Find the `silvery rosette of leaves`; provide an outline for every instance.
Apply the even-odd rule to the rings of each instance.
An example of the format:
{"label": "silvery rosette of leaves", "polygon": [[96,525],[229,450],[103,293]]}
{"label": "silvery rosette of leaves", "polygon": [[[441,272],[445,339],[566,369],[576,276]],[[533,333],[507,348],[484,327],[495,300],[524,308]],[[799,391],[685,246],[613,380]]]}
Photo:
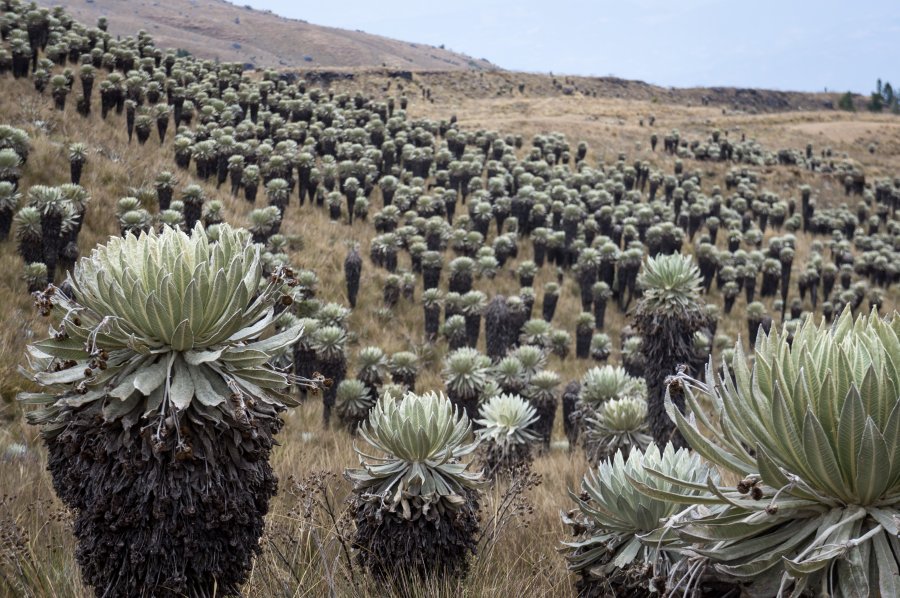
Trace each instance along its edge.
{"label": "silvery rosette of leaves", "polygon": [[682,254],[653,256],[645,262],[638,282],[644,290],[643,298],[647,304],[655,309],[663,309],[674,314],[692,311],[702,285],[702,277],[692,258]]}
{"label": "silvery rosette of leaves", "polygon": [[479,411],[480,419],[475,421],[482,426],[477,432],[477,436],[483,441],[489,441],[494,443],[505,451],[515,446],[527,444],[538,441],[538,437],[530,428],[538,419],[537,412],[531,404],[517,395],[501,394],[491,398],[482,404]]}
{"label": "silvery rosette of leaves", "polygon": [[611,455],[617,450],[623,450],[626,454],[632,448],[643,450],[652,442],[652,438],[647,432],[647,401],[641,396],[623,396],[602,403],[592,410],[588,410],[585,420],[585,442],[594,455]]}
{"label": "silvery rosette of leaves", "polygon": [[697,454],[691,453],[686,449],[675,450],[670,443],[661,451],[652,443],[645,451],[635,448],[626,458],[621,451],[589,470],[582,480],[580,493],[568,492],[579,508],[562,517],[563,523],[573,528],[577,536],[572,542],[564,542],[563,552],[568,562],[568,568],[595,580],[609,580],[615,585],[647,588],[648,578],[665,575],[676,569],[674,565],[681,557],[675,548],[678,539],[673,532],[665,533],[664,527],[668,519],[688,510],[677,500],[651,497],[646,489],[677,495],[702,495],[707,493],[704,484],[707,478],[714,475]]}
{"label": "silvery rosette of leaves", "polygon": [[[624,398],[646,401],[647,392],[645,381],[641,378],[631,377],[624,368],[620,366],[604,365],[591,368],[583,375],[577,408],[573,416],[573,420],[576,424],[585,429],[594,427],[604,409],[605,405],[610,401]],[[584,441],[589,441],[588,437],[584,435]],[[614,446],[610,454],[616,450]]]}
{"label": "silvery rosette of leaves", "polygon": [[464,504],[466,492],[477,488],[482,483],[482,472],[467,472],[470,462],[463,462],[462,458],[472,453],[478,445],[478,440],[467,442],[471,429],[471,421],[442,394],[432,392],[417,394],[409,392],[399,401],[389,396],[382,397],[370,411],[368,421],[359,427],[359,436],[380,454],[373,455],[356,448],[360,458],[360,469],[347,469],[346,476],[353,482],[355,491],[365,499],[381,501],[391,512],[399,511],[405,519],[414,520],[421,516],[436,517],[446,509],[454,510]]}
{"label": "silvery rosette of leaves", "polygon": [[[677,530],[685,542],[692,543],[694,552],[710,560],[722,576],[749,583],[758,593],[799,595],[805,592],[833,596],[900,596],[900,390],[900,315],[883,319],[875,312],[855,318],[847,308],[833,326],[806,320],[790,342],[786,334],[776,330],[758,337],[751,366],[739,342],[732,367],[719,375],[710,360],[705,383],[682,376],[673,382],[684,387],[690,416],[683,415],[668,402],[668,412],[692,447],[703,457],[740,480],[736,488],[707,483],[720,512],[683,523]],[[696,391],[711,400],[711,415],[701,402]]]}
{"label": "silvery rosette of leaves", "polygon": [[281,408],[297,404],[285,391],[292,377],[267,365],[271,354],[299,339],[303,327],[295,325],[265,338],[261,338],[274,322],[274,303],[282,297],[289,281],[282,271],[264,279],[260,258],[260,246],[250,243],[247,232],[220,225],[218,242],[210,242],[200,224],[189,235],[176,229],[115,237],[78,262],[68,279],[73,299],[52,286],[35,299],[43,313],[57,312],[62,321],[50,330],[49,338],[32,344],[28,350],[28,368],[21,371],[44,390],[19,396],[24,402],[43,406],[27,415],[32,424],[46,424],[45,434],[66,426],[66,411],[100,401],[107,422],[135,412],[145,418],[180,416],[191,408],[216,424],[225,412],[241,421],[242,406],[259,401]]}
{"label": "silvery rosette of leaves", "polygon": [[336,390],[336,403],[335,408],[339,416],[348,421],[354,421],[365,419],[370,409],[375,403],[377,397],[369,390],[363,382],[357,379],[346,379],[341,381]]}
{"label": "silvery rosette of leaves", "polygon": [[581,401],[594,409],[604,402],[615,398],[630,397],[638,397],[645,398],[647,393],[646,385],[643,379],[630,376],[624,368],[620,366],[605,365],[589,369],[585,374],[582,380]]}

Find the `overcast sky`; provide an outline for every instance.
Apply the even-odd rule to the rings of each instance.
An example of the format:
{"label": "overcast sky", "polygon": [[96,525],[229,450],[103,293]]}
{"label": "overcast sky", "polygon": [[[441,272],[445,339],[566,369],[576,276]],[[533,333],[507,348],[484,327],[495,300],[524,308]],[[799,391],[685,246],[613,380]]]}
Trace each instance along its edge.
{"label": "overcast sky", "polygon": [[479,58],[485,58],[504,69],[586,75],[612,75],[667,86],[739,86],[808,91],[828,90],[870,92],[878,78],[900,84],[900,0],[593,0],[455,0],[448,2],[404,0],[345,0],[310,2],[283,0],[234,0],[240,3],[321,25],[360,30],[406,41],[440,45]]}

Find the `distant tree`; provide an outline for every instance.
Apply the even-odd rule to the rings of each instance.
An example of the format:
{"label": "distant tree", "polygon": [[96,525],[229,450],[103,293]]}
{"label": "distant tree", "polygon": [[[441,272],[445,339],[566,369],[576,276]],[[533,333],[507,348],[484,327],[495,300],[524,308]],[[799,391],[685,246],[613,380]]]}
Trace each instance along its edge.
{"label": "distant tree", "polygon": [[897,99],[894,94],[894,90],[889,82],[886,82],[883,87],[881,96],[882,95],[884,102],[885,106],[889,107],[893,107],[895,104]]}
{"label": "distant tree", "polygon": [[895,93],[893,88],[889,82],[883,81],[879,78],[876,82],[876,89],[871,93],[869,101],[867,104],[867,109],[874,112],[880,112],[888,110],[896,114],[900,114],[900,99]]}
{"label": "distant tree", "polygon": [[[882,95],[877,91],[870,94],[870,99],[867,105],[868,110],[874,112],[882,112],[884,105],[884,100]],[[879,79],[879,87],[881,86]]]}
{"label": "distant tree", "polygon": [[900,114],[900,95],[896,94],[892,86],[889,82],[885,82],[882,87],[881,94],[883,101],[883,108],[892,112],[895,114]]}
{"label": "distant tree", "polygon": [[850,111],[854,111],[856,110],[853,98],[853,94],[849,91],[842,95],[838,102],[838,106],[841,110]]}

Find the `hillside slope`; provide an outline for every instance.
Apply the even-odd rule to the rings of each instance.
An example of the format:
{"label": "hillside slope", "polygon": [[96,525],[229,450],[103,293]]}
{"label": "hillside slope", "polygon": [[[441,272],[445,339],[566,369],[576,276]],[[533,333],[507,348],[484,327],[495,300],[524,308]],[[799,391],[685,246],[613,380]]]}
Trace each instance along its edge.
{"label": "hillside slope", "polygon": [[[688,88],[663,87],[641,81],[610,77],[569,76],[498,70],[489,72],[371,68],[345,68],[301,70],[286,68],[285,73],[299,76],[316,85],[325,85],[341,91],[362,90],[368,94],[378,94],[389,88],[393,79],[404,85],[407,94],[416,93],[433,102],[455,104],[468,100],[512,99],[525,101],[556,98],[587,102],[599,98],[627,101],[642,101],[660,105],[705,106],[716,107],[729,112],[766,113],[814,110],[834,111],[840,97],[838,93],[802,92],[728,87]],[[864,97],[856,95],[855,100],[860,110],[866,101]]]}
{"label": "hillside slope", "polygon": [[[0,176],[16,176],[22,196],[10,201],[20,219],[0,247],[0,597],[90,598],[96,592],[84,585],[78,560],[101,559],[74,544],[74,511],[56,498],[40,429],[26,424],[17,392],[34,388],[18,371],[31,344],[53,325],[55,338],[71,338],[57,321],[42,317],[27,289],[47,256],[57,262],[58,283],[74,242],[46,244],[39,209],[57,203],[45,186],[60,187],[73,179],[72,157],[82,156],[77,181],[89,196],[76,245],[82,256],[122,230],[196,218],[252,227],[268,243],[267,265],[282,260],[305,274],[296,301],[282,302],[296,317],[326,314],[310,323],[309,338],[345,319],[346,331],[331,336],[329,354],[346,345],[346,375],[360,378],[363,350],[377,346],[396,364],[398,352],[415,354],[417,391],[446,391],[444,359],[462,340],[487,353],[489,338],[544,346],[506,380],[552,415],[549,448],[536,448],[531,476],[483,487],[481,539],[466,580],[426,581],[397,593],[352,560],[354,513],[346,508],[352,482],[341,473],[360,462],[353,446],[365,445],[342,425],[323,426],[323,400],[315,395],[284,415],[285,425],[270,456],[281,485],[272,502],[253,570],[240,595],[252,598],[295,595],[375,597],[532,595],[569,598],[577,578],[558,551],[570,539],[560,519],[589,464],[583,446],[570,444],[563,423],[575,392],[560,392],[601,362],[647,372],[633,337],[635,282],[643,257],[665,246],[697,258],[710,278],[701,302],[720,315],[712,335],[692,336],[692,347],[714,349],[720,358],[737,341],[749,350],[756,314],[769,314],[774,326],[850,302],[890,314],[900,306],[900,202],[900,160],[900,116],[827,110],[808,96],[744,90],[667,90],[638,82],[513,73],[339,67],[307,71],[305,86],[287,76],[253,106],[260,75],[179,59],[203,84],[173,80],[172,109],[137,77],[129,103],[122,72],[79,70],[70,92],[64,72],[78,67],[53,50],[63,64],[40,63],[51,84],[43,93],[39,73],[0,73],[0,124],[23,130],[30,141],[0,128],[0,141],[25,147],[28,161],[9,149]],[[127,539],[139,514],[111,493],[98,495],[97,521],[122,522],[114,534]],[[470,373],[447,371],[487,396],[501,370],[477,366]],[[354,244],[360,247],[359,295],[351,312],[345,259]],[[444,311],[425,308],[425,270],[437,271]],[[501,335],[494,315],[482,314],[482,304],[502,296],[507,326]],[[313,343],[298,350],[298,371],[323,365]],[[190,98],[192,121],[170,122],[178,97]],[[97,444],[73,442],[74,452],[109,462]],[[96,428],[151,432],[153,423],[114,428],[98,419]],[[426,315],[445,328],[435,340],[426,335]],[[62,242],[63,222],[47,219],[46,231]],[[102,478],[126,493],[129,486],[110,474]],[[146,512],[175,497],[158,493]],[[258,430],[233,428],[236,443]],[[172,526],[172,538],[183,538],[191,526]],[[84,92],[83,72],[94,75],[92,92]],[[238,522],[243,512],[235,507],[222,522]],[[143,456],[120,468],[132,475]],[[388,380],[381,363],[366,368]],[[139,545],[122,541],[122,556]],[[67,217],[67,232],[80,221]]]}
{"label": "hillside slope", "polygon": [[108,18],[110,32],[117,35],[132,35],[143,29],[153,36],[159,46],[182,48],[198,56],[229,62],[244,62],[263,67],[278,67],[306,65],[312,67],[340,67],[385,66],[391,68],[453,70],[482,70],[496,68],[488,62],[429,45],[406,42],[361,32],[314,25],[301,20],[280,17],[268,11],[259,11],[220,0],[167,0],[163,2],[152,0],[84,0],[59,2],[80,22],[92,24],[102,15]]}

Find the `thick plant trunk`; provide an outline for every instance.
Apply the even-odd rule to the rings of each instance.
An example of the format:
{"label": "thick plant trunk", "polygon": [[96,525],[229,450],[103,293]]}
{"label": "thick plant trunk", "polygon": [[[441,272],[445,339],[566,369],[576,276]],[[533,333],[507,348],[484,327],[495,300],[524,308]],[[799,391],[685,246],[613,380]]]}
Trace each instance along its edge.
{"label": "thick plant trunk", "polygon": [[165,141],[166,135],[168,127],[168,119],[161,119],[157,121],[157,130],[160,142],[162,145]]}
{"label": "thick plant trunk", "polygon": [[0,241],[3,241],[7,239],[11,228],[11,224],[13,216],[13,210],[0,210]]}
{"label": "thick plant trunk", "polygon": [[18,242],[18,252],[26,264],[38,262],[42,262],[43,258],[43,245],[40,236],[34,236],[28,235],[20,238]]}
{"label": "thick plant trunk", "polygon": [[[67,416],[71,422],[64,428],[44,434],[55,491],[75,515],[76,556],[84,582],[93,587],[97,596],[111,597],[153,596],[157,597],[235,595],[248,575],[259,544],[269,500],[276,493],[277,481],[268,462],[275,435],[283,424],[273,408],[262,403],[248,409],[242,421],[226,416],[226,427],[236,433],[222,434],[211,425],[197,424],[191,416],[182,416],[179,426],[181,445],[174,429],[162,424],[162,437],[156,435],[160,422],[141,420],[141,404],[130,414],[109,424],[103,423],[100,407],[90,407]],[[196,411],[193,416],[202,422],[204,416]]]}
{"label": "thick plant trunk", "polygon": [[231,193],[232,197],[237,197],[239,191],[242,187],[243,168],[239,168],[237,169],[231,169],[229,172],[229,177],[231,189]]}
{"label": "thick plant trunk", "polygon": [[[319,365],[316,352],[312,349],[304,345],[298,344],[294,350],[294,374],[302,378],[312,379],[315,373],[318,369]],[[305,387],[301,387],[301,397],[306,397],[306,392]]]}
{"label": "thick plant trunk", "polygon": [[484,313],[486,345],[487,356],[495,363],[502,359],[513,346],[517,337],[513,335],[511,320],[506,298],[501,295],[497,295],[489,303]]}
{"label": "thick plant trunk", "polygon": [[407,587],[405,582],[415,583],[416,577],[427,578],[464,577],[468,570],[468,557],[475,552],[478,529],[478,500],[476,491],[469,491],[463,504],[457,510],[435,511],[429,516],[420,516],[411,521],[403,518],[401,509],[392,512],[382,505],[380,498],[368,501],[358,497],[351,502],[350,511],[357,526],[352,545],[357,552],[357,561],[378,580],[392,582],[400,588]]}
{"label": "thick plant trunk", "polygon": [[175,151],[175,161],[177,166],[182,169],[188,169],[190,165],[192,154],[188,151]]}
{"label": "thick plant trunk", "polygon": [[536,265],[540,268],[545,264],[546,258],[546,246],[543,244],[534,243],[534,261]]}
{"label": "thick plant trunk", "polygon": [[459,272],[450,274],[449,283],[449,292],[455,292],[462,295],[472,290],[472,276],[470,272],[462,273],[457,273]]}
{"label": "thick plant trunk", "polygon": [[244,186],[244,192],[245,200],[251,204],[255,203],[258,191],[258,184],[254,184],[246,183]]}
{"label": "thick plant trunk", "polygon": [[352,308],[356,308],[358,293],[359,292],[361,263],[357,263],[351,264],[349,263],[345,265],[346,284],[348,295],[348,301],[351,307]]}
{"label": "thick plant trunk", "polygon": [[436,288],[439,286],[441,273],[441,268],[426,267],[422,268],[423,274],[423,286],[424,290],[428,290],[432,288]]}
{"label": "thick plant trunk", "polygon": [[173,190],[170,188],[157,188],[157,195],[160,212],[161,211],[169,209],[171,202],[173,194]]}
{"label": "thick plant trunk", "polygon": [[[688,375],[696,375],[702,366],[703,358],[694,350],[693,343],[694,334],[705,326],[704,317],[698,310],[679,316],[667,316],[648,311],[643,311],[639,309],[635,319],[635,326],[642,338],[641,350],[647,367],[644,374],[648,393],[648,421],[654,441],[661,448],[670,440],[676,448],[690,448],[665,411],[666,379],[670,376],[675,375],[680,367],[684,366]],[[672,399],[678,409],[684,411],[684,398],[680,393],[672,392]]]}
{"label": "thick plant trunk", "polygon": [[427,305],[424,309],[424,329],[426,337],[429,341],[434,341],[438,334],[440,326],[440,306],[427,307]]}
{"label": "thick plant trunk", "polygon": [[467,346],[467,338],[463,330],[463,332],[457,334],[453,334],[447,335],[448,349],[451,353],[452,352]]}
{"label": "thick plant trunk", "polygon": [[555,314],[556,309],[559,297],[559,295],[547,295],[545,294],[542,306],[542,317],[547,323],[551,322]]}
{"label": "thick plant trunk", "polygon": [[530,427],[539,437],[545,450],[549,448],[554,423],[557,409],[557,398],[555,397],[545,400],[528,400],[536,411],[539,419]]}
{"label": "thick plant trunk", "polygon": [[480,334],[481,324],[481,314],[464,315],[466,326],[466,343],[468,347],[476,348]]}
{"label": "thick plant trunk", "polygon": [[79,185],[81,181],[84,162],[79,160],[74,160],[70,162],[70,177],[72,184]]}
{"label": "thick plant trunk", "polygon": [[331,412],[335,404],[337,388],[346,376],[347,366],[345,358],[337,361],[320,361],[320,370],[321,374],[332,381],[329,387],[328,385],[323,392],[323,423],[327,428],[330,424]]}
{"label": "thick plant trunk", "polygon": [[598,299],[594,301],[593,308],[595,323],[595,328],[599,330],[603,330],[605,325],[605,316],[607,304],[606,300]]}
{"label": "thick plant trunk", "polygon": [[580,359],[587,359],[590,355],[590,344],[593,333],[593,329],[579,328],[576,331],[576,357]]}
{"label": "thick plant trunk", "polygon": [[200,219],[202,215],[202,204],[197,203],[185,202],[184,205],[183,213],[185,221],[185,226],[188,231],[192,230],[196,224]]}
{"label": "thick plant trunk", "polygon": [[43,261],[47,267],[47,273],[48,281],[52,282],[55,277],[56,267],[60,250],[62,246],[61,228],[62,220],[62,216],[58,214],[53,214],[45,213],[41,220],[43,251]]}
{"label": "thick plant trunk", "polygon": [[569,443],[569,451],[574,450],[578,439],[579,432],[579,428],[578,424],[575,420],[575,414],[577,409],[581,391],[581,386],[580,382],[576,380],[571,382],[565,387],[562,398],[563,425],[564,431]]}

